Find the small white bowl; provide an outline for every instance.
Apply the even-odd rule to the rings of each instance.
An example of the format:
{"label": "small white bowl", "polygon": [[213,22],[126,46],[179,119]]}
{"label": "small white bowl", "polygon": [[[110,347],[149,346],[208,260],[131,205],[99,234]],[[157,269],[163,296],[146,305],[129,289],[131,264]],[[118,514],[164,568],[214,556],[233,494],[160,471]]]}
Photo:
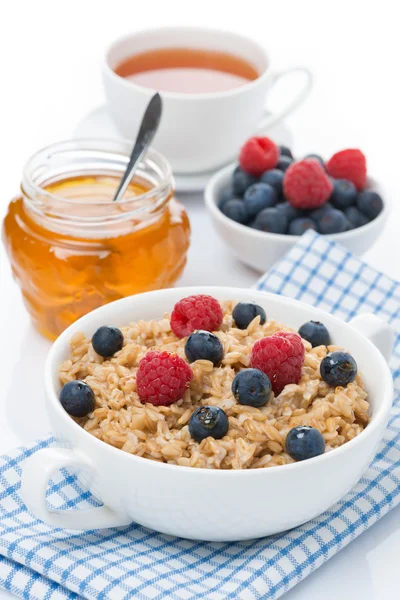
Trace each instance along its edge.
{"label": "small white bowl", "polygon": [[[318,309],[285,297],[244,289],[216,287],[196,287],[155,291],[126,298],[96,309],[73,324],[55,341],[47,359],[45,374],[46,405],[53,431],[60,447],[39,450],[26,460],[23,468],[21,494],[24,501],[35,516],[53,526],[74,529],[89,529],[127,525],[133,521],[161,532],[187,538],[214,541],[231,541],[261,537],[295,527],[317,516],[338,501],[358,480],[372,459],[387,421],[393,398],[393,386],[391,374],[384,357],[371,340],[377,345],[386,356],[390,354],[392,333],[388,325],[371,315],[358,316],[350,325]],[[328,327],[334,344],[343,346],[355,357],[369,394],[371,420],[364,432],[341,447],[306,461],[264,469],[234,470],[200,469],[161,463],[127,453],[103,442],[82,429],[63,409],[59,400],[60,386],[58,372],[60,363],[70,356],[69,342],[74,334],[83,331],[89,338],[98,327],[106,323],[120,326],[132,321],[158,319],[183,297],[200,293],[213,295],[219,300],[255,301],[265,309],[268,316],[296,329],[310,319],[320,320]],[[53,473],[63,467],[79,469],[78,477],[104,505],[86,510],[51,511],[46,504],[46,488]]]}
{"label": "small white bowl", "polygon": [[[239,260],[259,271],[264,272],[287,252],[299,240],[298,236],[262,232],[236,222],[224,215],[218,207],[218,203],[222,192],[230,183],[233,171],[237,164],[235,163],[217,172],[210,180],[205,189],[205,203],[217,232]],[[360,255],[367,251],[375,242],[382,232],[389,213],[389,201],[375,181],[369,178],[369,186],[381,193],[384,203],[384,209],[377,218],[364,226],[342,233],[327,235],[326,237],[341,244],[356,255]]]}

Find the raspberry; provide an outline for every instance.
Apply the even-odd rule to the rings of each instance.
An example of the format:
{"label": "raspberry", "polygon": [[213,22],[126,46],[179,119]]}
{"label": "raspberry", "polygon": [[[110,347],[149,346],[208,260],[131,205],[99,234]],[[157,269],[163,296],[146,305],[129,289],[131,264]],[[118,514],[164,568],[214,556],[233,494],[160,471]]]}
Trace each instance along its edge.
{"label": "raspberry", "polygon": [[215,298],[207,295],[195,295],[184,298],[176,303],[171,314],[171,328],[177,337],[182,338],[197,330],[214,331],[218,329],[222,323],[223,315],[221,306]]}
{"label": "raspberry", "polygon": [[189,365],[181,358],[177,355],[166,352],[161,352],[150,350],[146,354],[140,361],[136,379],[137,389],[138,394],[141,401],[150,403],[156,406],[167,406],[179,400],[183,397],[185,390],[189,385],[193,377],[193,373]]}
{"label": "raspberry", "polygon": [[300,336],[296,333],[280,331],[268,337],[262,338],[254,343],[251,353],[250,361],[251,367],[256,368],[267,374],[271,381],[273,391],[277,396],[281,392],[286,385],[296,383],[300,380],[301,374],[301,370],[304,359],[305,351],[303,343]]}
{"label": "raspberry", "polygon": [[315,209],[321,206],[327,201],[331,194],[333,189],[333,184],[326,174],[320,163],[314,159],[304,159],[290,165],[285,173],[283,184],[284,195],[291,205],[300,209]]}
{"label": "raspberry", "polygon": [[265,137],[252,137],[244,144],[240,151],[239,160],[240,167],[246,172],[259,177],[263,172],[275,167],[280,157],[280,151],[278,146],[271,140]]}
{"label": "raspberry", "polygon": [[352,182],[358,190],[362,190],[366,186],[367,177],[366,156],[358,149],[345,149],[333,155],[326,164],[327,172],[333,177],[337,179],[345,179]]}

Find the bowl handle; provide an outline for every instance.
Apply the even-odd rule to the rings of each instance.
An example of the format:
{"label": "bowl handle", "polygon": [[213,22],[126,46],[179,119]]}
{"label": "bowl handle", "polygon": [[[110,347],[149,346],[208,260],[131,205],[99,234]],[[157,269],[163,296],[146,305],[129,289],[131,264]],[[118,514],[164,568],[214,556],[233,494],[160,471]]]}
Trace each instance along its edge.
{"label": "bowl handle", "polygon": [[93,466],[87,458],[72,450],[57,448],[46,448],[34,453],[25,461],[23,468],[20,494],[27,507],[33,514],[37,518],[52,526],[60,528],[85,530],[123,526],[131,523],[132,519],[125,514],[117,512],[103,505],[89,509],[61,511],[48,509],[46,498],[46,492],[50,478],[58,470],[62,468],[78,468],[93,470]]}
{"label": "bowl handle", "polygon": [[387,322],[372,314],[362,314],[350,320],[350,325],[367,338],[378,348],[386,360],[388,362],[391,356],[394,342],[394,333],[392,328]]}

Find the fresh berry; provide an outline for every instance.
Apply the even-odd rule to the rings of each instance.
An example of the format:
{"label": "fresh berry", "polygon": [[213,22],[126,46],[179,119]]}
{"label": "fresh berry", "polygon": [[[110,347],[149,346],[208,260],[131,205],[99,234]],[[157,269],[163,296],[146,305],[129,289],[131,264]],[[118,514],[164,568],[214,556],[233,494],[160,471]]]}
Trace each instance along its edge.
{"label": "fresh berry", "polygon": [[316,154],[309,154],[304,157],[306,159],[313,159],[318,161],[324,169],[325,171],[325,162],[323,158],[320,155]]}
{"label": "fresh berry", "polygon": [[336,179],[345,179],[351,181],[359,191],[366,186],[367,174],[366,159],[364,154],[358,149],[346,149],[334,154],[326,164],[326,167],[329,174]]}
{"label": "fresh berry", "polygon": [[318,231],[323,234],[332,234],[339,233],[343,232],[347,230],[349,224],[346,217],[343,212],[336,209],[333,209],[328,212],[319,220],[318,225]]}
{"label": "fresh berry", "polygon": [[249,187],[258,181],[258,178],[244,171],[238,166],[234,170],[232,178],[232,186],[233,194],[236,196],[242,197],[247,189]]}
{"label": "fresh berry", "polygon": [[202,330],[191,333],[186,342],[185,347],[185,355],[190,363],[200,360],[206,360],[210,361],[215,365],[221,362],[223,355],[223,347],[221,342],[217,336],[207,331],[200,331]]}
{"label": "fresh berry", "polygon": [[323,380],[329,385],[333,387],[341,386],[344,387],[355,380],[357,373],[357,364],[353,357],[348,353],[341,351],[335,351],[325,356],[321,362],[320,367],[320,373]]}
{"label": "fresh berry", "polygon": [[252,137],[244,144],[240,151],[239,158],[240,167],[246,172],[256,176],[260,176],[266,170],[274,168],[278,161],[280,153],[277,145],[273,141],[266,137]]}
{"label": "fresh berry", "polygon": [[258,305],[253,302],[239,302],[234,308],[232,314],[236,327],[243,330],[248,327],[255,317],[260,316],[260,324],[263,325],[266,321],[266,315],[265,311],[262,307]]}
{"label": "fresh berry", "polygon": [[317,456],[323,454],[325,450],[325,441],[320,431],[312,427],[306,426],[299,426],[291,429],[288,433],[286,439],[286,452],[296,461],[306,460]]}
{"label": "fresh berry", "polygon": [[284,214],[275,208],[267,208],[258,213],[257,217],[253,223],[253,227],[258,230],[266,232],[283,234],[287,232],[287,220]]}
{"label": "fresh berry", "polygon": [[96,330],[91,340],[93,348],[97,354],[105,358],[111,357],[122,348],[124,339],[122,332],[118,328],[110,326],[102,326]]}
{"label": "fresh berry", "polygon": [[329,333],[327,329],[323,323],[316,321],[311,320],[300,327],[298,332],[301,337],[311,343],[312,347],[323,346],[328,346],[331,342]]}
{"label": "fresh berry", "polygon": [[268,376],[258,369],[248,368],[240,371],[235,377],[232,384],[232,392],[237,401],[241,404],[256,407],[261,407],[267,403],[271,394],[271,382]]}
{"label": "fresh berry", "polygon": [[253,218],[263,209],[272,207],[276,204],[277,198],[277,194],[274,188],[270,185],[266,183],[255,183],[246,190],[244,197],[244,203],[249,217]]}
{"label": "fresh berry", "polygon": [[181,399],[189,385],[193,377],[193,373],[189,365],[181,358],[177,354],[173,354],[166,352],[160,352],[150,349],[140,361],[136,377],[137,392],[141,401],[153,404],[155,406],[167,406]]}
{"label": "fresh berry", "polygon": [[295,219],[289,224],[289,228],[288,233],[291,235],[298,235],[296,236],[302,235],[306,231],[310,229],[317,230],[315,222],[311,218],[307,217],[301,217]]}
{"label": "fresh berry", "polygon": [[369,222],[368,218],[355,207],[351,206],[344,211],[346,217],[351,225],[351,228],[357,228],[363,226]]}
{"label": "fresh berry", "polygon": [[293,159],[293,156],[291,151],[290,148],[289,148],[285,146],[281,145],[279,146],[280,156],[285,156],[290,158]]}
{"label": "fresh berry", "polygon": [[233,199],[224,203],[221,209],[222,213],[229,218],[234,221],[241,224],[245,224],[249,221],[249,216],[243,200],[237,199]]}
{"label": "fresh berry", "polygon": [[295,333],[279,331],[271,336],[262,338],[254,343],[251,352],[250,363],[253,368],[259,369],[268,375],[271,381],[273,391],[277,396],[287,384],[297,384],[301,377],[301,371],[304,359],[305,349],[301,337]]}
{"label": "fresh berry", "polygon": [[314,210],[315,211],[310,212],[309,216],[318,224],[321,219],[330,211],[333,210],[333,205],[329,202],[327,202],[319,208]]}
{"label": "fresh berry", "polygon": [[229,428],[229,423],[226,413],[221,408],[214,406],[203,406],[196,409],[191,415],[188,426],[190,434],[195,441],[199,443],[204,439],[208,437],[212,437],[215,439],[220,439],[225,436]]}
{"label": "fresh berry", "polygon": [[277,205],[276,207],[277,211],[282,213],[286,218],[288,222],[289,223],[295,219],[299,218],[303,216],[304,216],[304,212],[299,209],[298,209],[293,206],[288,202],[284,202],[282,203]]}
{"label": "fresh berry", "polygon": [[60,400],[61,404],[68,414],[75,417],[83,417],[94,410],[95,406],[95,399],[93,391],[91,387],[83,381],[79,380],[73,380],[66,383],[62,388],[60,394]]}
{"label": "fresh berry", "polygon": [[214,331],[220,328],[223,317],[223,312],[220,304],[216,299],[208,295],[200,294],[186,297],[176,303],[171,314],[171,328],[173,332],[177,337],[182,338],[187,336],[194,331],[200,329],[208,331]]}
{"label": "fresh berry", "polygon": [[284,174],[282,170],[276,169],[271,169],[263,173],[260,179],[261,182],[271,185],[275,189],[279,198],[282,194],[282,190]]}
{"label": "fresh berry", "polygon": [[222,211],[222,208],[226,203],[227,202],[233,199],[234,199],[234,195],[233,190],[231,185],[226,188],[223,191],[220,196],[218,204],[219,207]]}
{"label": "fresh berry", "polygon": [[357,206],[360,212],[364,214],[369,220],[373,220],[379,215],[383,208],[383,201],[380,195],[376,192],[369,190],[364,191],[359,193],[357,200]]}
{"label": "fresh berry", "polygon": [[283,186],[284,195],[289,202],[297,208],[304,209],[314,209],[319,207],[327,201],[332,192],[333,188],[332,183],[319,163],[314,159],[305,159],[291,165],[285,174]]}
{"label": "fresh berry", "polygon": [[293,159],[287,156],[281,156],[278,161],[276,165],[277,169],[283,171],[281,172],[285,172],[288,168],[294,162]]}
{"label": "fresh berry", "polygon": [[343,211],[347,208],[355,205],[357,198],[357,191],[355,185],[350,181],[343,179],[338,179],[333,181],[333,186],[334,186],[330,201],[333,205],[336,208]]}

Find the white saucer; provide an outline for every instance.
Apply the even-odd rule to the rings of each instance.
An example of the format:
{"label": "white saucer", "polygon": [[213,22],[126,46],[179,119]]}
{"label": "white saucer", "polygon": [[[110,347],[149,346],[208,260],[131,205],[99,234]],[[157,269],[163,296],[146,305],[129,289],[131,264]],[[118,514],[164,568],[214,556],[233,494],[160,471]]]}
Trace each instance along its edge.
{"label": "white saucer", "polygon": [[[79,138],[117,138],[121,137],[110,117],[105,104],[88,113],[78,124],[74,132],[74,137]],[[177,192],[202,192],[208,181],[215,172],[222,167],[219,167],[211,171],[198,173],[174,173]],[[282,121],[268,129],[268,134],[277,143],[283,145],[291,146],[293,139],[292,133]]]}

